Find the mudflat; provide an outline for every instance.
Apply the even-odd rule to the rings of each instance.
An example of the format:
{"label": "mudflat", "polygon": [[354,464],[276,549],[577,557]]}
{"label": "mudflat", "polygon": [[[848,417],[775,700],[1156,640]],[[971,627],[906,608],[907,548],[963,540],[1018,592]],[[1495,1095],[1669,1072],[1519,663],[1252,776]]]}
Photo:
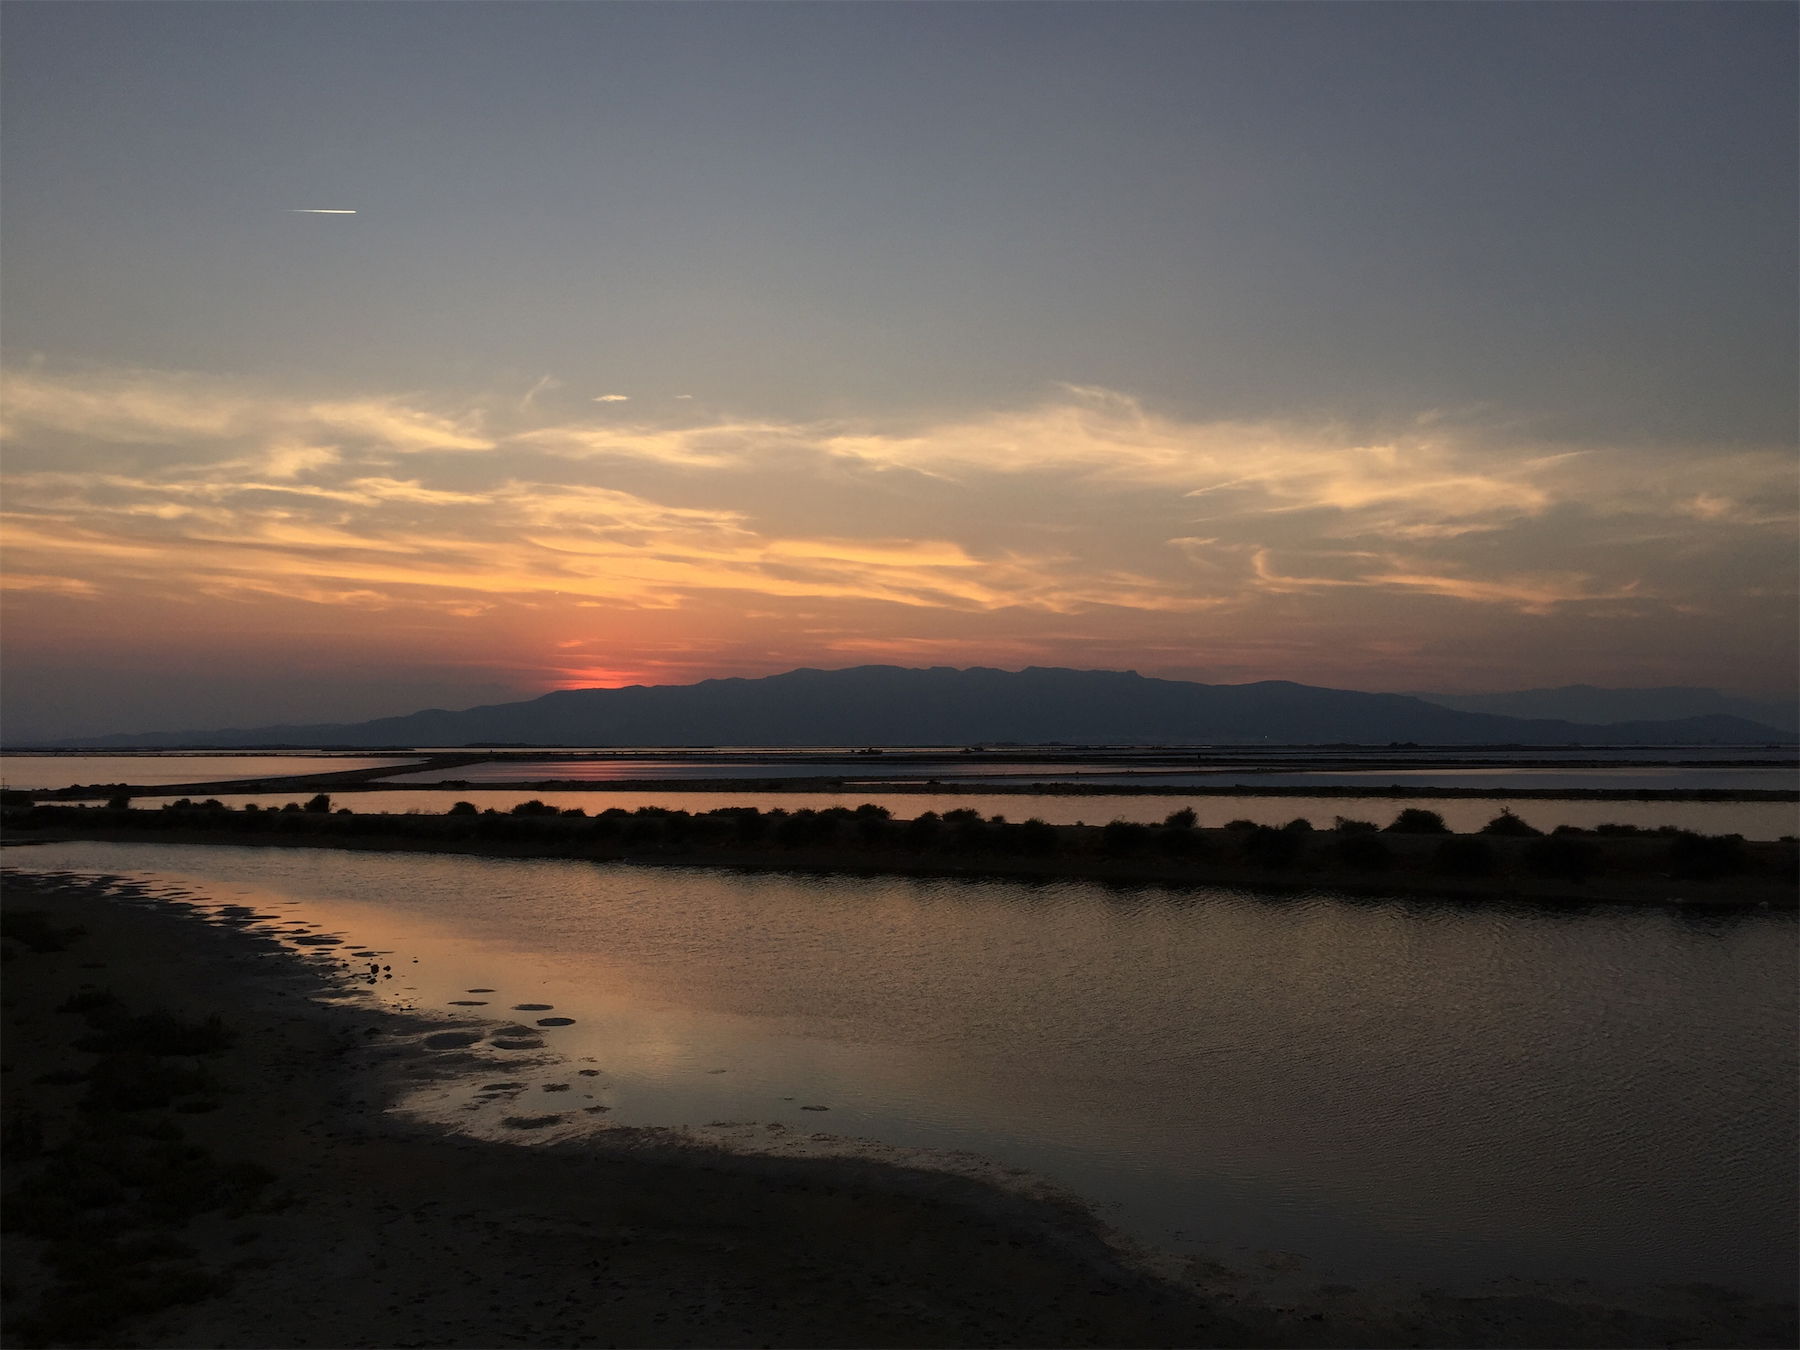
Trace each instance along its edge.
{"label": "mudflat", "polygon": [[756,1346],[1141,1345],[1234,1346],[1793,1344],[1794,1307],[1753,1304],[1716,1289],[1667,1289],[1626,1301],[1592,1290],[1515,1285],[1472,1298],[1388,1289],[1281,1287],[1277,1253],[1262,1273],[1182,1262],[1135,1249],[1079,1206],[933,1169],[849,1158],[768,1158],[728,1153],[672,1131],[614,1128],[578,1144],[509,1146],[413,1123],[385,1109],[408,1084],[468,1067],[442,1045],[447,1024],[347,1002],[337,966],[242,923],[225,926],[117,880],[10,872],[5,878],[6,1306],[8,1344],[78,1346]]}

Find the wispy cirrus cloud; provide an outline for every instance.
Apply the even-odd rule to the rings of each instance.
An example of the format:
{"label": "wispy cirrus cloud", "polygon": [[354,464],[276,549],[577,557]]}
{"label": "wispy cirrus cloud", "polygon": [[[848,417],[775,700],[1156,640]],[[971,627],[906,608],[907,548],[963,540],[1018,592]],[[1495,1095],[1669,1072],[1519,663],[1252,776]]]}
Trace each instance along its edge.
{"label": "wispy cirrus cloud", "polygon": [[479,413],[447,415],[398,396],[313,400],[277,395],[218,380],[141,369],[103,370],[56,374],[31,369],[0,374],[0,429],[12,442],[28,436],[67,436],[95,446],[191,446],[200,454],[217,443],[248,442],[265,451],[284,441],[318,446],[342,439],[391,453],[491,450],[495,440],[482,432]]}

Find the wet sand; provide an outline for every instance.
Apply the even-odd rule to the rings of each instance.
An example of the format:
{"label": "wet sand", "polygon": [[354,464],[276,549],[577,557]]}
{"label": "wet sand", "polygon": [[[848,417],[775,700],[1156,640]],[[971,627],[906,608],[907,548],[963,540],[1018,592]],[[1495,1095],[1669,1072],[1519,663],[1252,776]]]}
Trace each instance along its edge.
{"label": "wet sand", "polygon": [[[1624,1298],[1586,1287],[1500,1284],[1476,1294],[1306,1286],[1289,1254],[1266,1252],[1254,1270],[1172,1259],[1135,1249],[1075,1204],[1028,1183],[927,1166],[873,1145],[860,1157],[768,1158],[706,1145],[681,1132],[615,1128],[576,1143],[526,1147],[475,1140],[406,1121],[384,1109],[407,1089],[471,1069],[463,1038],[488,1025],[382,1012],[357,1003],[334,948],[297,946],[251,914],[209,920],[124,882],[10,874],[6,877],[7,1344],[164,1346],[1233,1345],[1786,1345],[1794,1341],[1793,1309],[1752,1305],[1717,1289],[1666,1289]],[[120,1171],[119,1158],[180,1155],[183,1203],[159,1203],[161,1173]],[[122,1035],[155,1024],[161,1042]]]}

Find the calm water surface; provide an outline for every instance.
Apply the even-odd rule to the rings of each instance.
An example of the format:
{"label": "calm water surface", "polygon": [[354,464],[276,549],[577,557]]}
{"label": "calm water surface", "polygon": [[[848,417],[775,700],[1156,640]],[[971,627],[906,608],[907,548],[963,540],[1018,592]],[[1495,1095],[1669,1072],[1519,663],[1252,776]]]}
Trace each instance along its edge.
{"label": "calm water surface", "polygon": [[854,878],[326,851],[75,843],[8,850],[9,866],[140,875],[326,928],[390,961],[400,976],[366,995],[452,1013],[575,1020],[542,1033],[567,1063],[534,1066],[497,1049],[480,1079],[524,1082],[523,1099],[460,1115],[467,1125],[498,1129],[506,1111],[554,1111],[571,1130],[596,1121],[683,1125],[746,1120],[981,1154],[1045,1175],[1092,1200],[1107,1218],[1163,1245],[1219,1253],[1275,1248],[1303,1254],[1320,1277],[1453,1281],[1507,1275],[1647,1282],[1700,1280],[1790,1297],[1795,1259],[1796,925],[1792,914],[1483,907],[981,880]]}
{"label": "calm water surface", "polygon": [[[1654,765],[1457,768],[1394,768],[1277,771],[1267,768],[1184,770],[1115,767],[1089,762],[1005,764],[937,763],[902,769],[894,764],[796,758],[743,764],[704,759],[551,761],[512,759],[390,775],[387,782],[422,786],[447,783],[490,784],[534,779],[597,782],[647,778],[679,781],[717,778],[774,779],[805,777],[842,777],[876,791],[882,783],[927,781],[1066,783],[1094,786],[1200,786],[1287,787],[1370,786],[1604,789],[1609,790],[1795,790],[1800,787],[1800,770],[1789,755],[1785,761],[1727,767],[1700,765]],[[1714,751],[1714,758],[1734,757],[1732,752]]]}
{"label": "calm water surface", "polygon": [[417,757],[393,756],[378,757],[297,752],[274,754],[244,754],[226,752],[209,754],[75,755],[0,755],[0,784],[15,790],[51,790],[80,785],[122,783],[148,785],[250,779],[402,766],[418,762]]}

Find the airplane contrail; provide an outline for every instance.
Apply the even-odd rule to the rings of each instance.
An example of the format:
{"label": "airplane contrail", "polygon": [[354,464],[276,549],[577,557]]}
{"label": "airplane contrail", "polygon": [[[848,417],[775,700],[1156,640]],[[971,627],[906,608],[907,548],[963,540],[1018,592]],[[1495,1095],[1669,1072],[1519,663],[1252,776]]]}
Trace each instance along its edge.
{"label": "airplane contrail", "polygon": [[289,213],[334,214],[357,214],[355,209],[321,209],[295,208],[289,209]]}

